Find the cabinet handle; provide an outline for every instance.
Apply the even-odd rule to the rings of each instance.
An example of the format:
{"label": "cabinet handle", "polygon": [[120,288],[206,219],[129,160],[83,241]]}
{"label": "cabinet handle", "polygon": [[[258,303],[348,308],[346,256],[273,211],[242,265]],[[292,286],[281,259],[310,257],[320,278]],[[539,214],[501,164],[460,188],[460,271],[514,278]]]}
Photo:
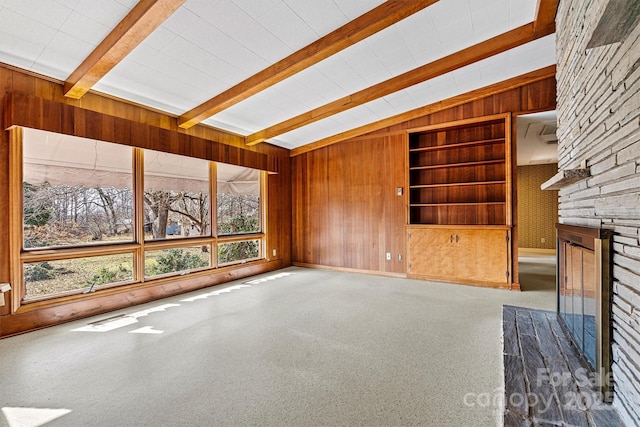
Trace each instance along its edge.
{"label": "cabinet handle", "polygon": [[453,241],[453,236],[451,233],[450,238],[450,243],[454,242]]}
{"label": "cabinet handle", "polygon": [[459,239],[459,237],[456,233],[456,243],[458,243]]}

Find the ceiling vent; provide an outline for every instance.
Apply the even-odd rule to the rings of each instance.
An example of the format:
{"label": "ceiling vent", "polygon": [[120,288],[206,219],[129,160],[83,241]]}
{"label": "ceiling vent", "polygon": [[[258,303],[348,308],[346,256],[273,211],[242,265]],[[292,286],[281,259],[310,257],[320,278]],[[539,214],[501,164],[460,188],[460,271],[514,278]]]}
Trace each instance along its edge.
{"label": "ceiling vent", "polygon": [[556,133],[557,127],[554,125],[544,125],[540,134],[540,138],[547,144],[556,144],[559,142],[558,141]]}

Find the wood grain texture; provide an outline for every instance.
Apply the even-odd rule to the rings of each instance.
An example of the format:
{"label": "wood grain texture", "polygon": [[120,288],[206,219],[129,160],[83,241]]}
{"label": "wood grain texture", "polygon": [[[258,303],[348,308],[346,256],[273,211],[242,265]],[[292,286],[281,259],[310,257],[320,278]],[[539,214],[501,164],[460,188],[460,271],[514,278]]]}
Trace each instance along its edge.
{"label": "wood grain texture", "polygon": [[[536,105],[547,105],[551,102],[555,107],[555,80],[552,91],[546,87],[534,86],[525,94],[519,92],[520,88],[529,88],[533,82],[549,82],[555,75],[556,66],[554,65],[545,68],[521,75],[511,79],[462,94],[372,123],[337,134],[291,150],[291,156],[296,156],[306,152],[368,134],[372,134],[378,131],[386,131],[418,127],[425,117],[436,117],[436,123],[471,117],[481,116],[483,111],[526,112],[547,111],[536,109]],[[453,117],[449,116],[443,120],[438,119],[440,113],[448,115],[448,111],[456,107],[462,107],[460,113]],[[504,103],[506,105],[483,105],[492,102]],[[510,95],[492,97],[506,92]]]}
{"label": "wood grain texture", "polygon": [[[409,158],[414,170],[408,172],[411,188],[409,198],[410,202],[408,236],[408,276],[487,286],[509,287],[512,281],[511,214],[512,183],[511,132],[510,113],[506,113],[427,126],[419,130],[409,129]],[[459,230],[455,225],[473,225]],[[496,231],[495,225],[503,225],[505,229]],[[425,227],[413,227],[422,223]]]}
{"label": "wood grain texture", "polygon": [[[119,118],[177,132],[188,135],[213,141],[234,147],[247,148],[244,143],[244,137],[205,125],[200,125],[185,129],[178,127],[176,122],[177,116],[124,100],[90,91],[78,101],[64,96],[63,91],[63,81],[43,77],[30,72],[11,67],[0,63],[0,76],[4,91],[2,95],[13,93],[25,96],[34,96],[69,106],[73,106]],[[263,149],[259,147],[248,148],[249,150],[263,153],[282,152],[288,152],[288,150],[269,145]],[[120,131],[116,127],[114,131]]]}
{"label": "wood grain texture", "polygon": [[[0,307],[0,336],[4,336],[88,316],[174,294],[229,281],[245,275],[256,274],[291,265],[291,179],[289,150],[266,144],[246,148],[243,137],[206,126],[199,125],[188,129],[181,129],[177,126],[176,117],[120,100],[89,92],[78,101],[64,96],[62,82],[43,78],[8,67],[0,66],[0,115],[5,123],[20,122],[39,128],[72,135],[95,137],[109,141],[202,158],[225,159],[231,163],[248,166],[261,164],[266,157],[269,170],[281,171],[267,175],[267,186],[269,202],[266,229],[266,252],[271,255],[276,250],[277,255],[249,265],[229,267],[192,277],[144,282],[144,289],[135,286],[114,288],[101,293],[94,293],[81,299],[55,300],[19,307],[19,295],[11,292],[5,295],[5,306]],[[4,131],[0,133],[0,205],[0,228],[10,230],[14,224],[10,220],[10,168],[9,132]],[[12,270],[10,260],[10,239],[0,240],[0,282],[11,282]],[[10,103],[19,108],[3,108]]]}
{"label": "wood grain texture", "polygon": [[[10,230],[9,218],[10,206],[10,190],[8,184],[10,180],[9,172],[10,156],[10,147],[9,132],[3,130],[0,134],[0,212],[6,213],[0,216],[0,227],[4,230]],[[6,92],[11,90],[13,82],[13,73],[6,69],[0,68],[0,101]],[[10,258],[7,255],[0,257],[0,282],[10,282],[11,278]],[[4,305],[0,307],[0,316],[10,313],[11,307],[12,293],[8,292],[1,296],[4,300]],[[0,239],[0,254],[10,254],[10,238]]]}
{"label": "wood grain texture", "polygon": [[432,224],[510,225],[511,170],[509,113],[479,118],[460,120],[422,128],[418,130],[409,129],[409,164],[408,179],[410,188],[409,197],[410,204],[409,217],[411,224]]}
{"label": "wood grain texture", "polygon": [[450,227],[411,226],[407,228],[410,235],[408,246],[408,258],[410,265],[408,272],[408,277],[420,278],[493,287],[509,287],[509,282],[506,273],[510,268],[508,249],[508,243],[505,237],[509,232],[509,228],[469,227],[464,228]]}
{"label": "wood grain texture", "polygon": [[[555,109],[555,78],[551,76],[546,78],[460,104],[402,122],[394,123],[377,131],[335,144],[301,153],[292,158],[293,224],[293,262],[317,265],[326,265],[372,271],[407,272],[404,261],[393,267],[383,260],[386,249],[378,247],[372,250],[374,240],[382,240],[392,254],[401,253],[406,260],[405,246],[409,188],[406,178],[408,141],[407,130],[433,126],[452,121],[512,112],[535,112]],[[513,262],[513,289],[518,289],[516,269],[518,264]],[[330,184],[330,174],[336,174],[345,179]],[[396,187],[404,187],[403,197],[394,196]],[[369,224],[382,224],[382,228],[374,228]],[[380,193],[375,188],[385,188]],[[366,233],[380,233],[371,236]]]}
{"label": "wood grain texture", "polygon": [[183,4],[186,0],[140,0],[133,8],[78,67],[71,74],[64,85],[64,95],[78,100],[95,84],[141,43],[144,39],[156,29]]}
{"label": "wood grain texture", "polygon": [[272,172],[278,172],[275,159],[268,155],[203,139],[198,137],[141,123],[32,96],[12,93],[5,96],[4,109],[4,127],[19,126],[45,130],[53,132],[167,152],[186,156],[227,163]]}
{"label": "wood grain texture", "polygon": [[[19,227],[13,226],[5,228],[9,238],[4,240],[8,240],[9,246],[8,256],[10,277],[8,281],[12,286],[12,291],[7,294],[10,296],[10,308],[9,312],[15,311],[20,305],[20,296],[25,294],[25,285],[19,281],[22,276],[20,257],[20,251],[22,247],[23,240],[22,235],[22,220]],[[9,168],[8,192],[9,194],[9,209],[2,211],[6,212],[5,217],[9,218],[13,218],[17,217],[22,219],[23,209],[22,176],[21,171],[17,168]],[[23,132],[21,128],[14,128],[9,131],[9,160],[10,164],[20,164],[23,160],[22,144]]]}
{"label": "wood grain texture", "polygon": [[533,30],[535,37],[545,33],[548,34],[555,32],[555,16],[557,11],[559,0],[538,0],[537,4]]}
{"label": "wood grain texture", "polygon": [[[404,273],[404,242],[405,198],[396,194],[397,187],[404,187],[406,160],[406,135],[391,135],[373,139],[365,143],[342,144],[319,150],[294,158],[292,184],[294,210],[293,221],[294,238],[292,246],[296,262],[302,263],[390,273]],[[387,261],[384,255],[391,252],[391,260]]]}
{"label": "wood grain texture", "polygon": [[534,23],[529,23],[482,42],[456,52],[377,84],[326,104],[247,136],[247,145],[253,145],[341,112],[404,89],[508,50],[552,33],[542,31],[534,35]]}
{"label": "wood grain texture", "polygon": [[[511,290],[520,290],[519,277],[519,265],[518,261],[519,257],[518,251],[519,247],[518,205],[517,152],[517,122],[515,114],[511,114],[511,156],[512,160],[511,177],[512,186],[511,191],[511,224],[512,228],[511,237],[511,255],[512,257],[511,264],[512,277]],[[544,104],[544,101],[539,104]]]}
{"label": "wood grain texture", "polygon": [[301,49],[198,106],[180,116],[178,123],[182,128],[187,128],[307,68],[352,45],[437,2],[439,0],[389,0],[375,8]]}

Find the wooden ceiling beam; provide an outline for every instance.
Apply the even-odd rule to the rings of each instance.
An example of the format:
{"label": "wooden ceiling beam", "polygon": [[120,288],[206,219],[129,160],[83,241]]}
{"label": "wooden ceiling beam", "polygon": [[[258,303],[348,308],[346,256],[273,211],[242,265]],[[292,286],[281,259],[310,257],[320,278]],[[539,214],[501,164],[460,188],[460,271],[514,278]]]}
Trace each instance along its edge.
{"label": "wooden ceiling beam", "polygon": [[529,42],[537,38],[551,34],[546,32],[541,32],[536,36],[534,32],[534,23],[529,23],[439,59],[360,91],[339,99],[257,132],[246,137],[246,144],[251,146],[322,119],[404,89],[455,70]]}
{"label": "wooden ceiling beam", "polygon": [[536,10],[534,25],[534,35],[538,36],[543,33],[549,34],[555,32],[555,16],[557,11],[559,0],[538,0]]}
{"label": "wooden ceiling beam", "polygon": [[124,58],[181,6],[187,0],[140,0],[128,14],[118,24],[67,79],[64,84],[64,95],[71,98],[79,99]]}
{"label": "wooden ceiling beam", "polygon": [[556,66],[552,65],[547,67],[531,72],[494,84],[440,101],[363,126],[322,139],[314,142],[291,150],[290,155],[292,157],[317,149],[369,133],[447,109],[455,107],[480,99],[555,76],[556,70]]}
{"label": "wooden ceiling beam", "polygon": [[388,0],[379,6],[272,65],[221,93],[180,116],[178,120],[178,125],[183,128],[188,128],[213,115],[228,108],[277,83],[384,29],[421,10],[437,2],[439,0]]}

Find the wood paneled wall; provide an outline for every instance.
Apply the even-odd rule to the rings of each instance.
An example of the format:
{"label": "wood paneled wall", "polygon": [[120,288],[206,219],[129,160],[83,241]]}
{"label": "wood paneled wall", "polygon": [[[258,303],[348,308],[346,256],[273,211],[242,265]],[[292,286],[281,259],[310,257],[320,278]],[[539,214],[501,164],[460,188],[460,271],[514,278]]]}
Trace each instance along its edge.
{"label": "wood paneled wall", "polygon": [[4,127],[17,126],[33,128],[63,134],[116,143],[148,149],[169,152],[176,154],[274,172],[278,172],[277,162],[274,156],[256,152],[206,139],[150,125],[41,98],[18,93],[10,93],[5,96],[4,109]]}
{"label": "wood paneled wall", "polygon": [[[439,123],[503,113],[523,114],[555,109],[555,79],[550,78],[402,123],[356,138],[295,156],[292,161],[293,221],[293,263],[367,271],[385,274],[405,274],[405,232],[408,198],[406,183],[407,157],[407,130]],[[396,187],[404,187],[403,196],[396,196]],[[514,254],[517,249],[517,230],[513,238]],[[392,253],[392,261],[385,261],[386,252]],[[514,184],[513,200],[515,206],[516,197]],[[517,215],[514,208],[514,227]],[[398,261],[398,254],[402,254],[402,261]],[[516,175],[515,161],[512,174]]]}
{"label": "wood paneled wall", "polygon": [[[78,101],[62,96],[62,82],[45,79],[13,68],[0,66],[0,116],[7,122],[110,141],[136,146],[221,161],[278,172],[269,175],[267,186],[268,192],[266,260],[240,266],[218,270],[191,279],[187,277],[168,281],[149,282],[135,289],[114,289],[105,293],[62,305],[53,302],[11,312],[9,294],[5,294],[5,305],[0,307],[0,337],[143,302],[288,266],[291,262],[291,174],[289,150],[263,144],[248,148],[240,136],[200,125],[185,130],[178,127],[176,117],[157,111],[91,92]],[[3,129],[0,134],[0,230],[9,230],[9,132]],[[7,238],[0,238],[0,282],[8,282],[10,278],[9,243]]]}
{"label": "wood paneled wall", "polygon": [[[296,263],[312,264],[391,273],[404,273],[404,228],[406,211],[404,197],[395,195],[397,187],[405,187],[406,151],[406,133],[396,133],[385,136],[380,136],[363,141],[340,143],[302,154],[293,158],[293,170],[292,185],[294,201],[293,225],[294,231],[293,249]],[[391,261],[386,261],[386,252],[391,253]]]}

